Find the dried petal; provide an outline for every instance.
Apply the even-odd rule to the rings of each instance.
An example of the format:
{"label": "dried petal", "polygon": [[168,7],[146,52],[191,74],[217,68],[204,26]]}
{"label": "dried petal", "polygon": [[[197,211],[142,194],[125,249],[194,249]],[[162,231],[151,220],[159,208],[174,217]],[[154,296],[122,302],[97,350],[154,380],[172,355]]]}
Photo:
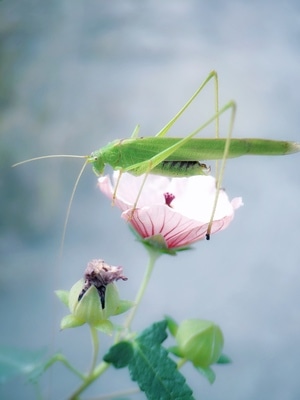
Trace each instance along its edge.
{"label": "dried petal", "polygon": [[98,291],[100,297],[101,303],[103,310],[105,307],[105,297],[106,287],[108,284],[120,279],[127,280],[127,279],[122,273],[122,267],[118,266],[111,266],[104,262],[104,260],[98,259],[94,259],[88,263],[84,276],[85,280],[84,287],[79,295],[78,300],[79,302],[83,296],[88,289],[93,285]]}

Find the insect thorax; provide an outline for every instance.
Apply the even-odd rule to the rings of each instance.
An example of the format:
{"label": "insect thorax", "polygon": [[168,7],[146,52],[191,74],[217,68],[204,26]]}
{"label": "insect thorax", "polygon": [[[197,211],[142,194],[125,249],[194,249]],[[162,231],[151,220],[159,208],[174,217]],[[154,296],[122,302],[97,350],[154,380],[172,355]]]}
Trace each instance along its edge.
{"label": "insect thorax", "polygon": [[210,172],[210,168],[205,164],[201,163],[198,161],[172,161],[166,160],[161,163],[151,170],[151,173],[156,174],[173,177],[186,177],[198,175],[206,175]]}

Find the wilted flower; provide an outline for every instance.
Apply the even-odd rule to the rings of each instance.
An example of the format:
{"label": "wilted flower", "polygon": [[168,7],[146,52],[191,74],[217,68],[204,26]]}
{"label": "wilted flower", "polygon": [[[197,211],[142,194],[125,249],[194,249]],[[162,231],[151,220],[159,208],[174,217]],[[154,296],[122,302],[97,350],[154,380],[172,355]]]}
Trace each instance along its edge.
{"label": "wilted flower", "polygon": [[75,283],[69,292],[65,291],[56,291],[57,295],[70,310],[71,314],[64,317],[61,323],[61,329],[69,328],[79,326],[86,323],[98,329],[110,334],[113,330],[113,326],[109,319],[112,316],[123,313],[133,306],[132,302],[120,299],[116,285],[112,282],[119,279],[128,280],[122,273],[122,267],[117,267],[108,265],[101,259],[89,262],[85,272],[85,280],[82,279]]}
{"label": "wilted flower", "polygon": [[85,280],[84,286],[81,292],[78,297],[79,302],[83,296],[89,288],[93,285],[97,290],[100,297],[101,305],[104,310],[105,307],[105,298],[106,288],[108,284],[120,279],[127,280],[127,278],[122,273],[122,267],[118,266],[112,266],[105,263],[104,260],[98,259],[94,259],[88,263],[84,276]]}
{"label": "wilted flower", "polygon": [[[169,178],[150,174],[147,178],[137,204],[137,208],[132,210],[145,176],[136,177],[124,172],[119,183],[114,204],[123,211],[122,216],[135,230],[143,239],[160,238],[167,249],[176,249],[188,246],[197,241],[205,238],[210,220],[216,193],[216,180],[211,176],[195,176],[187,178]],[[221,190],[219,194],[218,202],[211,229],[211,234],[215,233],[226,228],[234,217],[234,211],[242,205],[242,200],[239,196],[230,202],[225,191]],[[119,172],[115,172],[113,176],[113,185],[108,175],[98,178],[98,184],[101,191],[112,199]]]}

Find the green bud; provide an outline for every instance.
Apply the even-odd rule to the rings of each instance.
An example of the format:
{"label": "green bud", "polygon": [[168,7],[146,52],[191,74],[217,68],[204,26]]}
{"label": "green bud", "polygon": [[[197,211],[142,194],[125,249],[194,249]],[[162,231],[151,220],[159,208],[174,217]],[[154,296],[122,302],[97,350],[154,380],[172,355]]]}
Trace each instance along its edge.
{"label": "green bud", "polygon": [[224,341],[223,335],[221,330],[217,325],[210,321],[193,319],[182,321],[179,326],[176,335],[176,340],[181,357],[188,359],[196,366],[203,367],[207,367],[216,362],[217,362],[222,352]]}

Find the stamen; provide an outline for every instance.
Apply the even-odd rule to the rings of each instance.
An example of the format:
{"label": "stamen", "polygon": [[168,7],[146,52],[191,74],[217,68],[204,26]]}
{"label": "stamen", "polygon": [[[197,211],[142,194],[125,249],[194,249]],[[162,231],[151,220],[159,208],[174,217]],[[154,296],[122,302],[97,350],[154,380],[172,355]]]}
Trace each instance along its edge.
{"label": "stamen", "polygon": [[165,192],[167,193],[164,193],[165,200],[165,204],[170,207],[172,207],[171,204],[171,202],[175,199],[175,195],[171,194],[173,193]]}

